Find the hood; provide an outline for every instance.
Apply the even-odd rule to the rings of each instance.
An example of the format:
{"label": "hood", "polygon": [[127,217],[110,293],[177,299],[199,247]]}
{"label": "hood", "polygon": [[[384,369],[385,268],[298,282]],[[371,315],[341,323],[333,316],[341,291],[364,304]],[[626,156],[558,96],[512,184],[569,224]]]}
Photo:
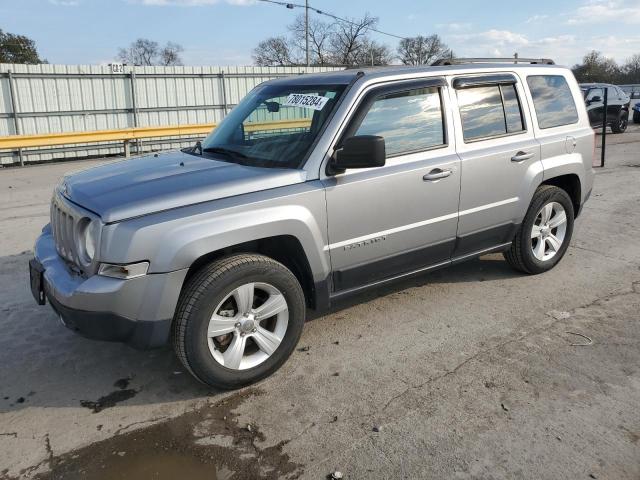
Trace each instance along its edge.
{"label": "hood", "polygon": [[249,167],[176,151],[116,162],[88,169],[65,177],[63,191],[64,195],[77,204],[99,215],[105,224],[183,206],[304,182],[307,174],[302,170]]}

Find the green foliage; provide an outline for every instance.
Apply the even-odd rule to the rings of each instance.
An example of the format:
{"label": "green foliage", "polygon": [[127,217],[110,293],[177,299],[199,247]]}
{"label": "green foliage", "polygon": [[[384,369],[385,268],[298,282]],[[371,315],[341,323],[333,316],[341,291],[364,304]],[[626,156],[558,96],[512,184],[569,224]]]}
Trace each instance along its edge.
{"label": "green foliage", "polygon": [[13,34],[0,29],[0,63],[33,64],[48,63],[40,58],[34,41],[26,36]]}

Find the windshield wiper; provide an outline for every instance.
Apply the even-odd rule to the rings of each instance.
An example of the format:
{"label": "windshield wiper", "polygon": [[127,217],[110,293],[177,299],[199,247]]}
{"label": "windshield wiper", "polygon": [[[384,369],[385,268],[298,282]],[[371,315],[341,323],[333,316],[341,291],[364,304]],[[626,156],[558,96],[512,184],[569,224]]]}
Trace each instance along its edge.
{"label": "windshield wiper", "polygon": [[225,155],[232,158],[237,158],[246,159],[250,157],[241,152],[223,147],[208,147],[202,149],[201,152],[213,153],[217,153]]}

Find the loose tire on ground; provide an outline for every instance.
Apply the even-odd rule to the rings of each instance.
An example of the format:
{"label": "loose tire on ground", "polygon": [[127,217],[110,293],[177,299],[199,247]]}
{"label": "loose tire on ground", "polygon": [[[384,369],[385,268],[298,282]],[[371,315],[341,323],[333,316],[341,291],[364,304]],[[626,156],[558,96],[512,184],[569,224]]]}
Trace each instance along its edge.
{"label": "loose tire on ground", "polygon": [[[515,270],[530,274],[538,274],[549,270],[557,264],[566,252],[571,239],[574,222],[574,213],[573,204],[569,196],[563,189],[550,185],[542,185],[536,191],[523,221],[509,249],[503,253],[506,260]],[[561,243],[558,249],[554,250],[549,242],[550,236],[543,240],[541,231],[544,229],[537,223],[541,221],[542,208],[554,204],[556,210],[564,210],[566,218]],[[539,241],[543,241],[543,259],[537,258],[535,252]],[[554,236],[554,229],[544,227],[545,234]],[[545,259],[547,247],[552,258]],[[534,236],[539,234],[542,236],[536,237],[534,243]],[[556,227],[555,232],[560,233]]]}
{"label": "loose tire on ground", "polygon": [[[189,279],[181,294],[174,319],[172,337],[174,349],[178,358],[189,372],[202,383],[221,389],[233,389],[242,387],[258,381],[276,371],[287,359],[293,351],[300,337],[305,319],[305,298],[301,287],[295,275],[283,265],[273,259],[257,254],[238,254],[217,260],[203,267]],[[220,355],[210,335],[213,315],[220,318],[216,309],[226,300],[239,308],[240,301],[230,300],[230,295],[248,284],[266,285],[286,300],[287,316],[286,328],[279,343],[273,352],[258,365],[246,369],[228,368],[214,358],[214,354]],[[260,350],[258,342],[248,340],[253,334],[242,331],[242,338],[256,350]],[[252,292],[249,306],[257,301]],[[232,337],[241,335],[240,330],[236,329]],[[232,306],[230,312],[230,319],[235,318]],[[256,326],[264,325],[262,321],[257,321]]]}

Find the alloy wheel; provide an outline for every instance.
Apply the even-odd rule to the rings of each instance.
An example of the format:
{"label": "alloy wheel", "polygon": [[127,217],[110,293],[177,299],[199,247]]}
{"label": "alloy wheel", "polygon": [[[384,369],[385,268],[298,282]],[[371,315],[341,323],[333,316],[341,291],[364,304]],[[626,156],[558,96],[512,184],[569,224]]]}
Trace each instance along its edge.
{"label": "alloy wheel", "polygon": [[531,236],[531,247],[535,258],[541,261],[546,261],[552,259],[558,252],[561,248],[565,239],[567,227],[567,216],[564,208],[559,202],[551,202],[544,205],[537,214],[532,227]]}
{"label": "alloy wheel", "polygon": [[277,349],[286,334],[289,316],[288,306],[284,295],[275,287],[267,283],[256,282],[241,285],[229,293],[214,310],[208,325],[207,338],[210,351],[214,359],[223,366],[230,369],[242,370],[255,367],[267,360]]}

